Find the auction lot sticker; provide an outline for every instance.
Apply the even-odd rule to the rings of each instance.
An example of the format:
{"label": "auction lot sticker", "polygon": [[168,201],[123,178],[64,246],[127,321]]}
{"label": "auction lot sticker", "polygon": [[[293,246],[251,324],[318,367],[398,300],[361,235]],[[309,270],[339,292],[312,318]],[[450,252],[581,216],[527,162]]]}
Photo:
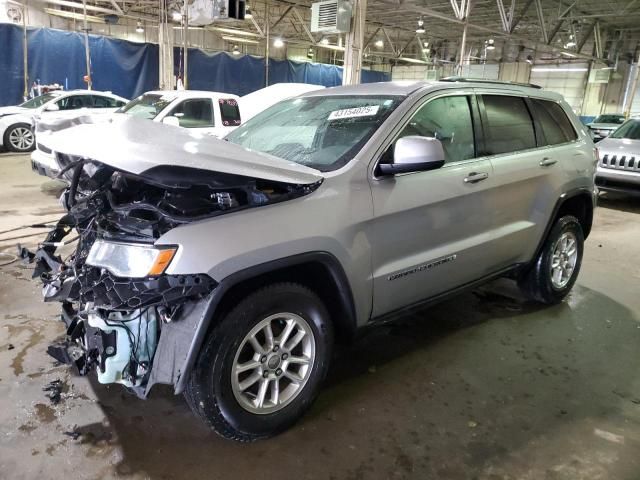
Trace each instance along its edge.
{"label": "auction lot sticker", "polygon": [[360,117],[373,116],[377,114],[379,109],[379,104],[374,106],[365,106],[346,109],[339,110],[331,112],[327,120],[334,120]]}

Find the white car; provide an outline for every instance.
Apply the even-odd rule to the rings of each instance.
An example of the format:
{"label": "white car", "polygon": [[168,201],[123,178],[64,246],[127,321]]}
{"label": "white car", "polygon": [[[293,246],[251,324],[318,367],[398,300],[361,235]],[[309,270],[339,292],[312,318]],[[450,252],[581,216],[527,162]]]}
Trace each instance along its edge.
{"label": "white car", "polygon": [[[157,122],[185,128],[204,135],[222,138],[249,119],[277,102],[311,91],[326,88],[319,85],[289,83],[285,84],[275,84],[242,97],[232,94],[218,92],[187,90],[150,91],[132,100],[119,110],[116,115],[125,114]],[[38,137],[37,148],[31,155],[32,169],[42,175],[55,177],[59,174],[60,168],[55,158],[55,153],[48,145],[46,136],[76,124],[108,122],[114,116],[89,116],[77,115],[73,118],[68,116],[63,122],[44,122],[38,124],[36,130]]]}
{"label": "white car", "polygon": [[0,107],[0,145],[6,149],[15,152],[27,152],[34,149],[36,143],[33,125],[36,119],[44,119],[50,117],[64,117],[81,109],[89,113],[111,113],[126,104],[128,100],[108,92],[81,90],[55,91],[34,98],[18,106]]}
{"label": "white car", "polygon": [[218,92],[188,90],[184,91],[171,90],[173,91],[150,91],[129,102],[118,112],[130,115],[185,128],[195,129],[203,133],[220,138],[242,123],[238,103],[239,97],[236,95]]}

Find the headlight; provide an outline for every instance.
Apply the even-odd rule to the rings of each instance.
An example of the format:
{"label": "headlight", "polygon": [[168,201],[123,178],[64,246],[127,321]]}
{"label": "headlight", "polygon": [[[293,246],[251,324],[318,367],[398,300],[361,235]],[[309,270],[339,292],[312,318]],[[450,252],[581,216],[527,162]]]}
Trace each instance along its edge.
{"label": "headlight", "polygon": [[146,245],[117,243],[100,240],[96,240],[92,246],[86,261],[87,264],[97,267],[102,267],[119,277],[126,277],[139,278],[160,275],[165,271],[177,251],[175,247],[163,248],[158,248]]}

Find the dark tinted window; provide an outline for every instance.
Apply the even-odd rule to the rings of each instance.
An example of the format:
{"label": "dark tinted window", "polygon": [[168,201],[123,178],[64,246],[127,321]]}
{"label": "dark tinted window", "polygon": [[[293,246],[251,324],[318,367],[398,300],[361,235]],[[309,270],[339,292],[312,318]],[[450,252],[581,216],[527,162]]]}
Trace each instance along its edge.
{"label": "dark tinted window", "polygon": [[187,128],[195,128],[210,127],[214,125],[212,102],[210,99],[189,99],[191,100],[186,100],[177,105],[169,115],[176,116],[179,120],[179,126]]}
{"label": "dark tinted window", "polygon": [[463,160],[475,157],[474,135],[471,111],[468,96],[450,96],[435,99],[430,101],[418,110],[407,126],[403,130],[399,137],[418,135],[419,136],[438,138],[442,143],[446,162]]}
{"label": "dark tinted window", "polygon": [[56,102],[60,110],[70,110],[82,108],[88,108],[92,107],[92,95],[72,95],[63,98],[57,101]]}
{"label": "dark tinted window", "polygon": [[554,102],[542,100],[533,99],[531,100],[533,112],[541,128],[542,140],[544,145],[554,145],[569,142],[576,139],[577,135],[565,113],[561,106]]}
{"label": "dark tinted window", "polygon": [[117,101],[117,100],[109,97],[94,95],[93,98],[93,104],[94,108],[115,108],[123,105],[122,103]]}
{"label": "dark tinted window", "polygon": [[524,99],[519,97],[492,95],[484,95],[483,99],[486,113],[486,121],[484,125],[485,139],[485,147],[489,155],[525,150],[536,146],[534,127]]}
{"label": "dark tinted window", "polygon": [[240,113],[238,106],[238,102],[234,99],[219,99],[218,101],[220,108],[222,124],[225,126],[237,126],[241,124],[241,120]]}

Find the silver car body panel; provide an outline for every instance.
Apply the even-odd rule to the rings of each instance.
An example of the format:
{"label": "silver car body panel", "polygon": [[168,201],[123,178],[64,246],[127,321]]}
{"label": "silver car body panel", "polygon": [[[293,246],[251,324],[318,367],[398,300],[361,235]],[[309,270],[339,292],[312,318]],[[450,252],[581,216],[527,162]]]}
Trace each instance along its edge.
{"label": "silver car body panel", "polygon": [[[393,82],[333,88],[304,95],[344,94],[349,95],[396,94],[409,96],[388,118],[351,162],[335,172],[324,173],[325,181],[312,195],[277,205],[231,214],[175,228],[160,238],[156,244],[179,245],[179,252],[167,270],[169,274],[207,273],[218,282],[240,270],[281,258],[311,251],[329,252],[343,265],[355,299],[358,324],[423,298],[435,295],[508,266],[529,261],[533,256],[560,196],[569,189],[583,188],[592,192],[595,169],[593,145],[586,131],[559,95],[532,88],[444,82]],[[374,172],[378,159],[420,105],[437,95],[496,93],[536,97],[559,102],[567,113],[578,133],[578,140],[566,144],[448,164],[438,170],[377,179]],[[487,171],[489,180],[475,185],[465,184],[464,177],[472,171]],[[557,165],[542,167],[539,163],[547,157],[557,158]]]}

